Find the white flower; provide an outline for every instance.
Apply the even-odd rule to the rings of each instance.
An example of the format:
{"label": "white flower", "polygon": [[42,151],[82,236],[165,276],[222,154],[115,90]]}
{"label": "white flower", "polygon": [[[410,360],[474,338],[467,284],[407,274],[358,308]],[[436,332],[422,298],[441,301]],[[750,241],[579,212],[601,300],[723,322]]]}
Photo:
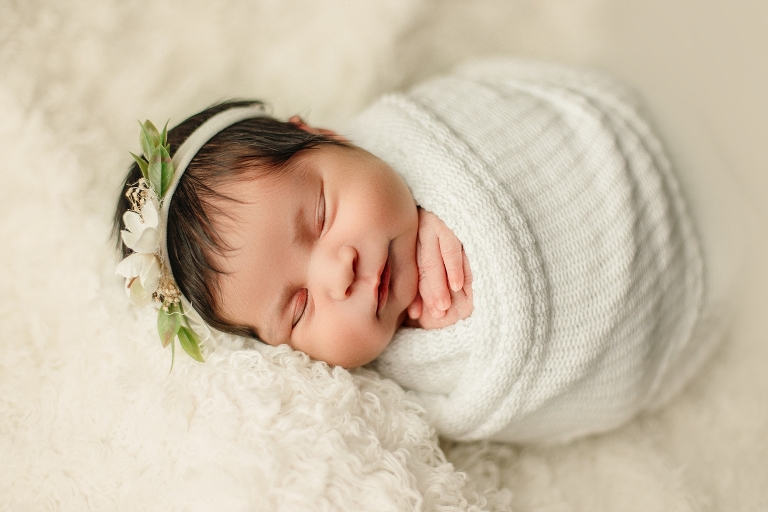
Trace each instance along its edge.
{"label": "white flower", "polygon": [[158,252],[159,236],[157,229],[158,223],[158,213],[154,202],[151,197],[147,197],[141,211],[141,215],[132,211],[126,211],[123,216],[123,220],[126,230],[120,231],[124,244],[136,253],[149,254],[153,254]]}
{"label": "white flower", "polygon": [[157,254],[159,245],[158,222],[158,211],[152,198],[147,198],[141,210],[141,215],[132,211],[128,211],[122,216],[126,229],[121,232],[123,243],[135,252],[128,256],[119,263],[116,269],[116,273],[126,278],[126,291],[132,302],[141,307],[150,304],[154,293],[158,287],[161,267],[159,258]]}
{"label": "white flower", "polygon": [[138,306],[142,307],[151,303],[153,294],[156,290],[159,283],[160,269],[160,263],[158,257],[154,254],[133,253],[121,261],[116,268],[116,273],[126,278],[126,291],[132,302]]}

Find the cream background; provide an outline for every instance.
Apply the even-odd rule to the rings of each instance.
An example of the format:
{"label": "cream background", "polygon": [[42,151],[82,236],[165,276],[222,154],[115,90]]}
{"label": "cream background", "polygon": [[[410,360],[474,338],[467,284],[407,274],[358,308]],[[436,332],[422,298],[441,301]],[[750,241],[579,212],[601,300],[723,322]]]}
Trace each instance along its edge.
{"label": "cream background", "polygon": [[[474,491],[486,492],[487,509],[520,511],[621,510],[768,510],[768,278],[767,205],[768,75],[768,3],[747,0],[545,1],[239,1],[8,1],[0,4],[0,343],[0,510],[264,509],[433,509],[441,502],[449,509],[466,509]],[[501,52],[590,65],[613,71],[643,93],[648,109],[680,168],[694,207],[713,235],[719,290],[734,303],[735,321],[721,348],[683,394],[658,413],[645,415],[617,432],[556,448],[442,444],[449,461],[472,478],[464,490],[414,416],[408,398],[365,374],[343,375],[279,352],[248,363],[297,385],[310,374],[339,391],[294,388],[317,400],[335,400],[382,444],[371,488],[350,486],[361,472],[349,461],[364,451],[352,427],[337,425],[304,456],[289,447],[324,429],[336,416],[320,412],[300,418],[272,403],[262,387],[253,403],[227,393],[237,360],[223,354],[202,370],[180,360],[171,377],[166,377],[168,358],[153,338],[151,318],[129,310],[113,272],[114,258],[106,233],[118,185],[136,142],[135,119],[176,120],[223,97],[261,97],[273,102],[277,116],[299,113],[315,124],[337,128],[381,92],[406,87],[470,56]],[[368,399],[359,407],[337,398],[356,388],[378,398],[384,407],[380,414]],[[225,434],[239,420],[262,429],[258,438],[239,427],[237,437]],[[387,432],[419,432],[413,445],[405,436],[387,440]],[[385,497],[400,494],[403,500],[385,504]]]}

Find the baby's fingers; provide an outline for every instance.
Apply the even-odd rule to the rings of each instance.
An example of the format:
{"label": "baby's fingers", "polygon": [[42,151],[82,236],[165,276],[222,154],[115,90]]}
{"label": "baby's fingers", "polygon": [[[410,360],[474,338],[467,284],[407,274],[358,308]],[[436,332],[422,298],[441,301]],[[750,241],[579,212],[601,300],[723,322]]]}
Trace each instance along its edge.
{"label": "baby's fingers", "polygon": [[418,292],[416,296],[407,309],[407,313],[409,318],[413,320],[413,319],[417,319],[422,315],[423,309],[423,300]]}
{"label": "baby's fingers", "polygon": [[433,240],[421,240],[417,245],[417,258],[419,270],[419,292],[422,297],[425,308],[436,318],[442,316],[450,306],[450,293],[447,282],[445,269],[436,236]]}
{"label": "baby's fingers", "polygon": [[473,300],[473,295],[472,286],[473,278],[468,259],[465,252],[462,250],[463,270],[463,289],[468,300],[471,304]]}
{"label": "baby's fingers", "polygon": [[464,286],[463,253],[463,248],[461,243],[456,236],[451,233],[439,238],[439,246],[447,277],[451,290],[456,291],[460,290]]}

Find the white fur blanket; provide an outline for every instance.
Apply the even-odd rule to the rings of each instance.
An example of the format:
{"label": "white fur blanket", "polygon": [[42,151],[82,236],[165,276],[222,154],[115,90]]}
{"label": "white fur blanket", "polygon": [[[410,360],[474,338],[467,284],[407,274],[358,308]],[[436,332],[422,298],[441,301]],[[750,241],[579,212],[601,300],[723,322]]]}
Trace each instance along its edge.
{"label": "white fur blanket", "polygon": [[[332,369],[285,349],[243,350],[236,344],[220,346],[204,366],[179,356],[169,376],[170,353],[160,348],[150,312],[137,312],[128,303],[114,269],[117,257],[109,239],[110,217],[131,150],[138,149],[136,119],[173,122],[217,100],[232,97],[260,97],[274,102],[277,115],[300,114],[316,125],[338,127],[380,93],[401,87],[449,67],[471,54],[508,52],[642,70],[643,62],[603,29],[616,25],[611,2],[433,2],[416,0],[349,1],[95,2],[0,2],[0,437],[0,510],[507,510],[524,511],[619,510],[759,510],[768,504],[768,430],[765,310],[768,279],[763,266],[753,266],[739,321],[728,343],[679,398],[658,414],[642,417],[615,433],[553,447],[439,443],[423,421],[423,410],[414,397],[370,372]],[[678,13],[685,21],[706,8]],[[726,137],[719,139],[727,151],[734,148]]]}

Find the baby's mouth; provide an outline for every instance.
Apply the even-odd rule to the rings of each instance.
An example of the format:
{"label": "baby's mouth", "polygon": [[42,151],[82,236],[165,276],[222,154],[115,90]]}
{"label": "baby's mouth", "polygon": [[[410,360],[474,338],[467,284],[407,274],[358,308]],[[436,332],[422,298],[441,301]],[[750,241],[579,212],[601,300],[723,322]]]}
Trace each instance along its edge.
{"label": "baby's mouth", "polygon": [[391,267],[389,257],[388,257],[385,263],[385,265],[380,277],[378,289],[378,294],[377,315],[380,313],[386,303],[388,295],[390,279],[391,275]]}

